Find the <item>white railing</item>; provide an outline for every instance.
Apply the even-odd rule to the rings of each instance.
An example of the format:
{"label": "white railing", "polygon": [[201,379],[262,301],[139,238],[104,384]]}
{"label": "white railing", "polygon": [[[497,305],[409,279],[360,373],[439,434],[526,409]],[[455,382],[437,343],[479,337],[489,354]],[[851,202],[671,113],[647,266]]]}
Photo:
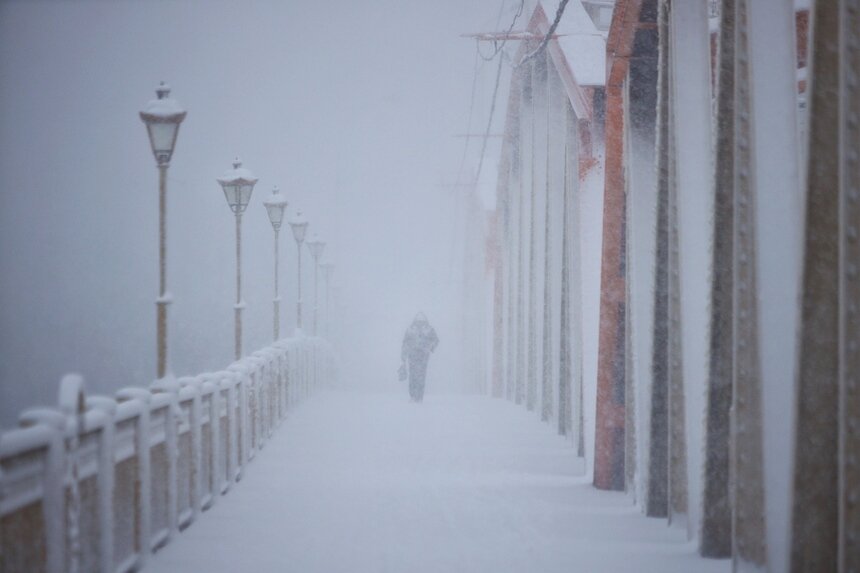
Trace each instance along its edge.
{"label": "white railing", "polygon": [[334,357],[329,343],[316,337],[282,340],[215,373],[154,382],[149,388],[128,388],[118,391],[115,398],[84,395],[81,378],[69,375],[61,381],[59,408],[32,408],[20,414],[20,427],[0,435],[0,572],[121,573],[142,569],[150,555],[195,521],[240,479],[244,467],[260,449],[289,408],[334,380]]}

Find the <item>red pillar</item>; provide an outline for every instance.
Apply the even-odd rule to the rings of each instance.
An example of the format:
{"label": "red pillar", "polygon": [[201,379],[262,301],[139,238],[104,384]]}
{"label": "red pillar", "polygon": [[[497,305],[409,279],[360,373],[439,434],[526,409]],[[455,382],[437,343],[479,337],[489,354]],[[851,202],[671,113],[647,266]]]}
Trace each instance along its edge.
{"label": "red pillar", "polygon": [[623,88],[616,82],[607,86],[605,130],[605,177],[599,337],[597,384],[594,484],[598,489],[622,490],[624,486],[624,431],[625,419],[624,400],[625,366],[624,359],[625,283],[624,252],[625,187],[623,165]]}

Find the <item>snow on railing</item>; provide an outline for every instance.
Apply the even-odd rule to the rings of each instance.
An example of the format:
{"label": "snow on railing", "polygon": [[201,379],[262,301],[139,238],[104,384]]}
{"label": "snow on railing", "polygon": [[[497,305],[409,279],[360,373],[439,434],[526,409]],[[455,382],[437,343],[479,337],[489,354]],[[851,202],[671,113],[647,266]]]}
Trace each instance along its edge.
{"label": "snow on railing", "polygon": [[124,388],[114,398],[84,395],[82,379],[70,375],[61,380],[59,408],[32,408],[19,414],[20,427],[0,435],[0,571],[64,573],[122,573],[143,568],[149,555],[190,525],[240,479],[244,467],[265,442],[289,408],[334,380],[334,360],[331,346],[321,338],[285,339],[238,361],[219,372],[156,381],[148,388]]}

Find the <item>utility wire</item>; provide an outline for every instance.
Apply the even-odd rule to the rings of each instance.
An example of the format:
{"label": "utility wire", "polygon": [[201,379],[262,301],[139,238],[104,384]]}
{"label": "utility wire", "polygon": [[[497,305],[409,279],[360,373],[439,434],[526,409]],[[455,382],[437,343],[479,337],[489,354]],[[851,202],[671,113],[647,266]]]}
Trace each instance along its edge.
{"label": "utility wire", "polygon": [[[462,173],[464,169],[471,137],[470,137],[476,92],[476,88],[479,71],[478,57],[487,62],[491,61],[501,53],[517,21],[524,11],[525,5],[525,0],[520,0],[519,6],[505,34],[501,41],[494,41],[494,52],[489,56],[484,55],[480,48],[480,41],[476,39],[476,58],[474,68],[467,129],[462,156],[456,179],[457,185],[461,181]],[[501,71],[501,58],[493,94],[489,123],[491,124],[496,103],[496,95],[498,90]],[[481,155],[479,162],[478,175],[480,173],[490,129],[489,125],[483,139]],[[496,24],[497,28],[501,19],[504,3],[502,2]]]}
{"label": "utility wire", "polygon": [[499,59],[491,103],[491,107],[486,129],[484,134],[478,166],[474,181],[476,187],[480,178],[491,128],[493,122],[504,59],[504,52],[502,51],[517,21],[524,11],[525,5],[525,0],[521,0],[518,8],[501,42],[494,42],[495,47],[493,55],[489,59],[482,54],[477,43],[476,45],[479,54],[486,62],[499,55]]}
{"label": "utility wire", "polygon": [[503,49],[518,19],[522,14],[524,10],[525,0],[521,0],[518,8],[510,24],[501,41],[495,40],[493,41],[494,45],[494,52],[489,56],[485,56],[480,50],[480,46],[479,42],[476,42],[476,47],[479,54],[483,60],[488,62],[493,60]]}
{"label": "utility wire", "polygon": [[466,136],[460,163],[455,181],[459,185],[465,164],[468,152],[473,115],[476,92],[476,88],[479,71],[479,54],[476,50],[474,65],[470,99],[470,104],[468,116]]}
{"label": "utility wire", "polygon": [[[497,95],[500,83],[501,74],[504,57],[500,57],[495,82],[492,99],[490,114],[483,140],[481,154],[479,160],[478,167],[474,182],[476,186],[480,178],[488,140],[495,111]],[[569,0],[560,0],[553,22],[538,48],[526,55],[515,67],[516,68],[526,63],[543,52],[554,34],[559,24]],[[493,57],[499,54],[504,46],[512,29],[523,10],[524,4],[524,0],[522,0],[519,8],[506,34],[501,43],[497,46]],[[484,57],[482,53],[480,57]]]}
{"label": "utility wire", "polygon": [[479,182],[487,145],[495,111],[499,86],[504,59],[504,57],[499,57],[498,66],[495,81],[490,112],[486,130],[484,134],[480,157],[474,182],[476,186]]}
{"label": "utility wire", "polygon": [[522,59],[516,66],[519,67],[533,59],[544,51],[549,41],[554,34],[560,21],[566,6],[569,0],[560,0],[556,13],[555,18],[547,33],[544,37],[540,45],[536,49],[525,56]]}
{"label": "utility wire", "polygon": [[[503,62],[504,58],[499,56],[499,63],[496,75],[489,120],[484,134],[477,174],[472,185],[476,187],[480,176],[495,109]],[[476,54],[487,63],[500,55],[504,56],[503,49],[517,21],[524,11],[525,5],[525,0],[520,0],[519,6],[504,36],[501,41],[494,41],[494,50],[490,56],[485,56],[480,49],[480,42],[476,40]],[[460,166],[456,181],[459,183],[465,163],[470,139],[469,135],[471,127],[474,105],[479,64],[476,57],[474,71],[469,116],[469,124]],[[498,27],[504,5],[503,0],[496,25]],[[453,271],[452,267],[454,259],[452,255],[449,270],[449,276]],[[456,246],[452,244],[452,254]]]}

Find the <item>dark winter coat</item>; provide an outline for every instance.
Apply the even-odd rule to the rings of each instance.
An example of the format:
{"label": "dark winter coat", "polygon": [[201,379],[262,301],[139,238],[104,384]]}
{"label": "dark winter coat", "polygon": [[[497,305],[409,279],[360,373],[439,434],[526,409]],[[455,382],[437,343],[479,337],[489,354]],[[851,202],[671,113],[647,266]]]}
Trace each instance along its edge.
{"label": "dark winter coat", "polygon": [[402,347],[401,357],[404,364],[408,361],[409,391],[411,400],[420,403],[423,399],[426,374],[429,355],[436,347],[439,341],[436,332],[423,316],[419,315],[413,322],[405,334]]}
{"label": "dark winter coat", "polygon": [[416,319],[407,330],[404,336],[401,355],[401,359],[405,361],[422,360],[426,361],[430,353],[437,347],[439,340],[435,331],[431,325],[426,320]]}

